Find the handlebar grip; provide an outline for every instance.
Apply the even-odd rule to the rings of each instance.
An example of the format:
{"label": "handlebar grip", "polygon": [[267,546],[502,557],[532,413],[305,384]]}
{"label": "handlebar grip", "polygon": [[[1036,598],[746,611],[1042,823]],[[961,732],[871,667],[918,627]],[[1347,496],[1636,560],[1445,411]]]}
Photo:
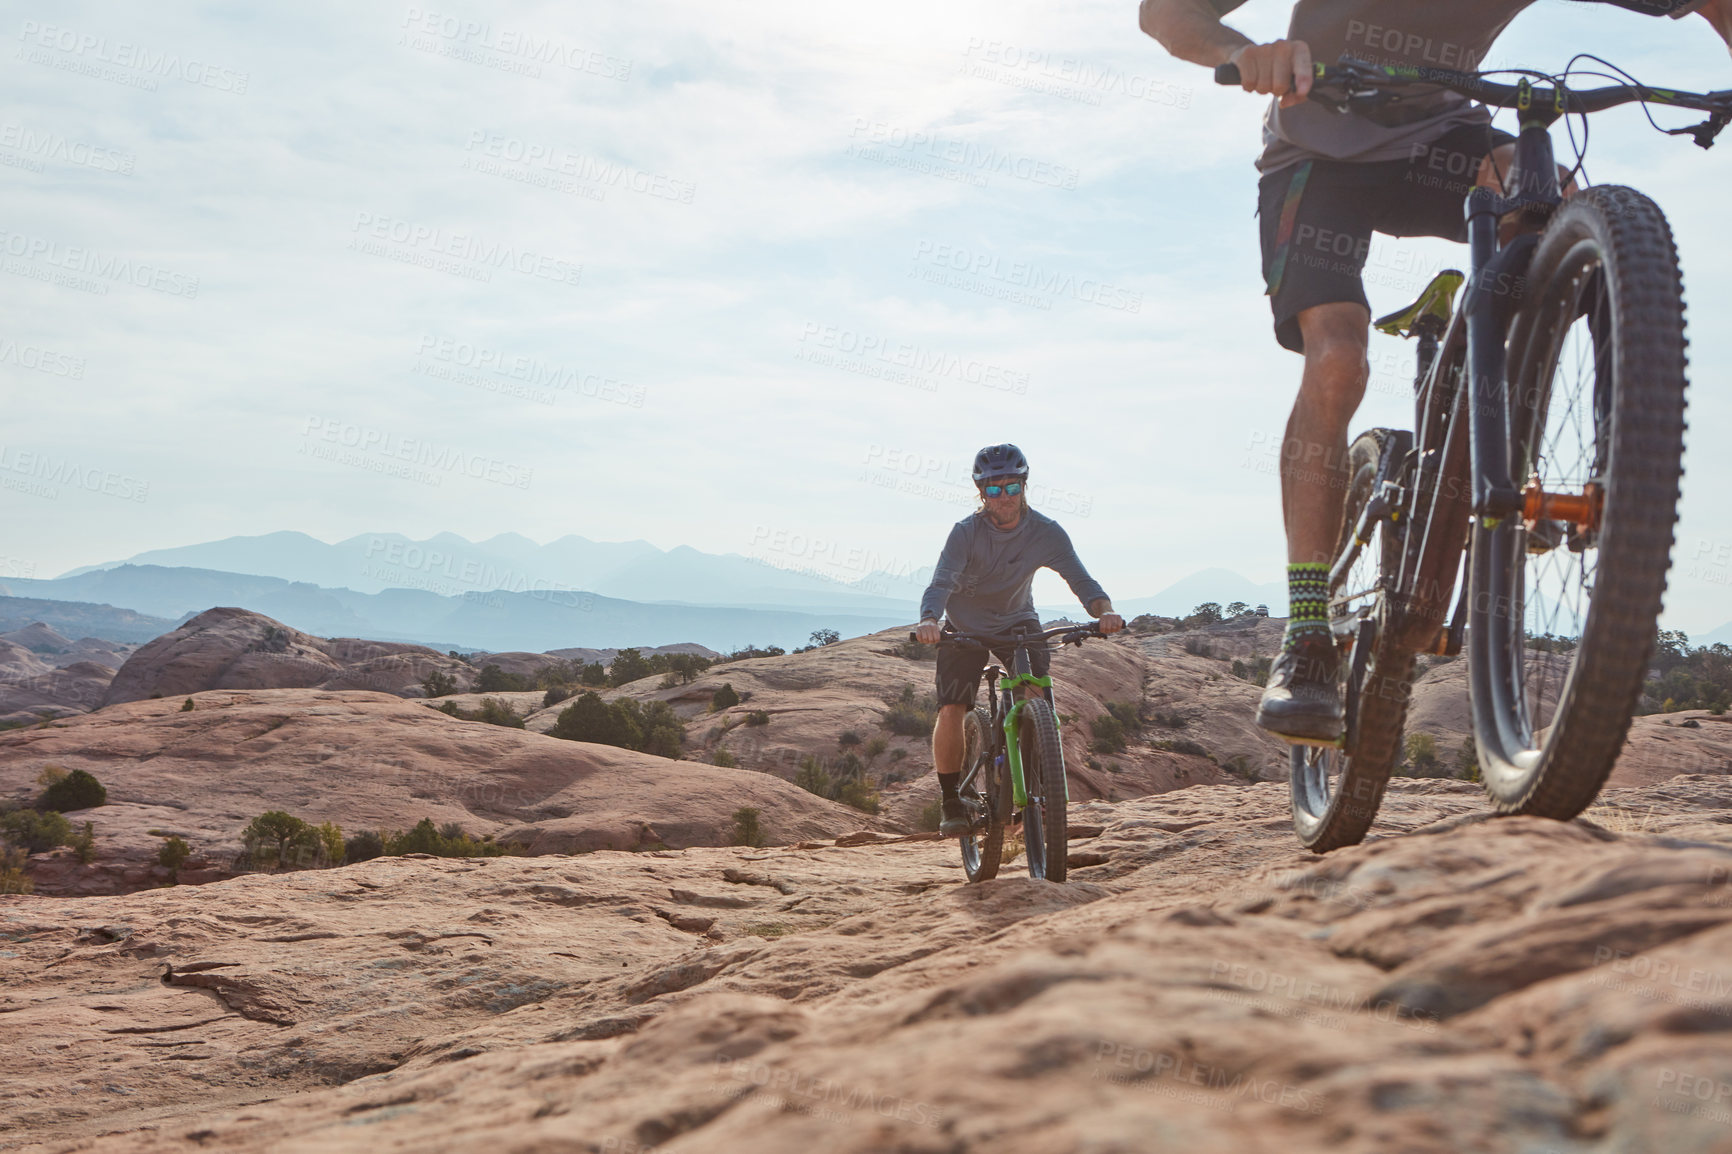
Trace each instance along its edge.
{"label": "handlebar grip", "polygon": [[1242,77],[1238,65],[1230,62],[1216,67],[1214,71],[1215,82],[1219,85],[1238,86],[1242,84]]}

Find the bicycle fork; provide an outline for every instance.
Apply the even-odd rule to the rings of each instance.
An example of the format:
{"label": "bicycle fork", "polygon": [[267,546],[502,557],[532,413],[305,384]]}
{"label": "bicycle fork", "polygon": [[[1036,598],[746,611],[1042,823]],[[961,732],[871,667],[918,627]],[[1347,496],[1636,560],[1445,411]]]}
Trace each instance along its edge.
{"label": "bicycle fork", "polygon": [[[1023,705],[1022,700],[1017,700],[1005,714],[1003,725],[1005,741],[1005,755],[1012,787],[1013,803],[1018,810],[1025,808],[1029,801],[1020,755],[1020,744],[1017,738],[1017,729]],[[1064,782],[1065,794],[1068,803],[1068,775],[1061,773],[1061,778]],[[1062,741],[1059,750],[1061,770],[1063,766]],[[1058,725],[1055,711],[1054,720]]]}

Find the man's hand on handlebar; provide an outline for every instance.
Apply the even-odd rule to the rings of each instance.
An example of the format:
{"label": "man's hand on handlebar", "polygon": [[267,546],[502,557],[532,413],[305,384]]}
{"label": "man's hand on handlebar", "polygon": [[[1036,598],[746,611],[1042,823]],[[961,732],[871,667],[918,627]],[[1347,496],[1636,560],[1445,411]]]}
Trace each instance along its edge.
{"label": "man's hand on handlebar", "polygon": [[1280,40],[1267,44],[1248,44],[1234,51],[1228,61],[1239,69],[1241,87],[1247,91],[1277,96],[1281,107],[1290,107],[1305,100],[1311,89],[1313,78],[1313,62],[1308,43],[1296,40]]}
{"label": "man's hand on handlebar", "polygon": [[917,640],[923,644],[934,645],[938,643],[942,634],[940,623],[934,619],[924,619],[919,623],[915,632]]}
{"label": "man's hand on handlebar", "polygon": [[1120,631],[1124,628],[1125,624],[1121,616],[1115,612],[1110,611],[1101,615],[1098,620],[1099,629],[1102,635],[1110,635]]}

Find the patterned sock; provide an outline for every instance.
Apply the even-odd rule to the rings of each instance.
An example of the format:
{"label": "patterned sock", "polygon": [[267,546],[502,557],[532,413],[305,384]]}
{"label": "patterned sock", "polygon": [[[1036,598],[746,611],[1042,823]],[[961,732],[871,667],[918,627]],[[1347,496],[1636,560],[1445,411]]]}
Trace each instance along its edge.
{"label": "patterned sock", "polygon": [[1290,618],[1283,638],[1283,650],[1289,650],[1302,641],[1319,638],[1331,638],[1328,616],[1328,588],[1329,566],[1323,563],[1296,563],[1288,565]]}

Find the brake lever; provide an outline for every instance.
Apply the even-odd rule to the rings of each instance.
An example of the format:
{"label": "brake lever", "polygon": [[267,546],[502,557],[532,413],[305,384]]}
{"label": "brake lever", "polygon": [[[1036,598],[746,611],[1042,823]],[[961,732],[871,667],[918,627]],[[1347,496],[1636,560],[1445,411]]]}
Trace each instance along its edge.
{"label": "brake lever", "polygon": [[1732,110],[1721,109],[1711,113],[1708,120],[1694,126],[1663,130],[1669,135],[1690,135],[1697,145],[1706,150],[1712,147],[1716,137],[1732,120]]}

